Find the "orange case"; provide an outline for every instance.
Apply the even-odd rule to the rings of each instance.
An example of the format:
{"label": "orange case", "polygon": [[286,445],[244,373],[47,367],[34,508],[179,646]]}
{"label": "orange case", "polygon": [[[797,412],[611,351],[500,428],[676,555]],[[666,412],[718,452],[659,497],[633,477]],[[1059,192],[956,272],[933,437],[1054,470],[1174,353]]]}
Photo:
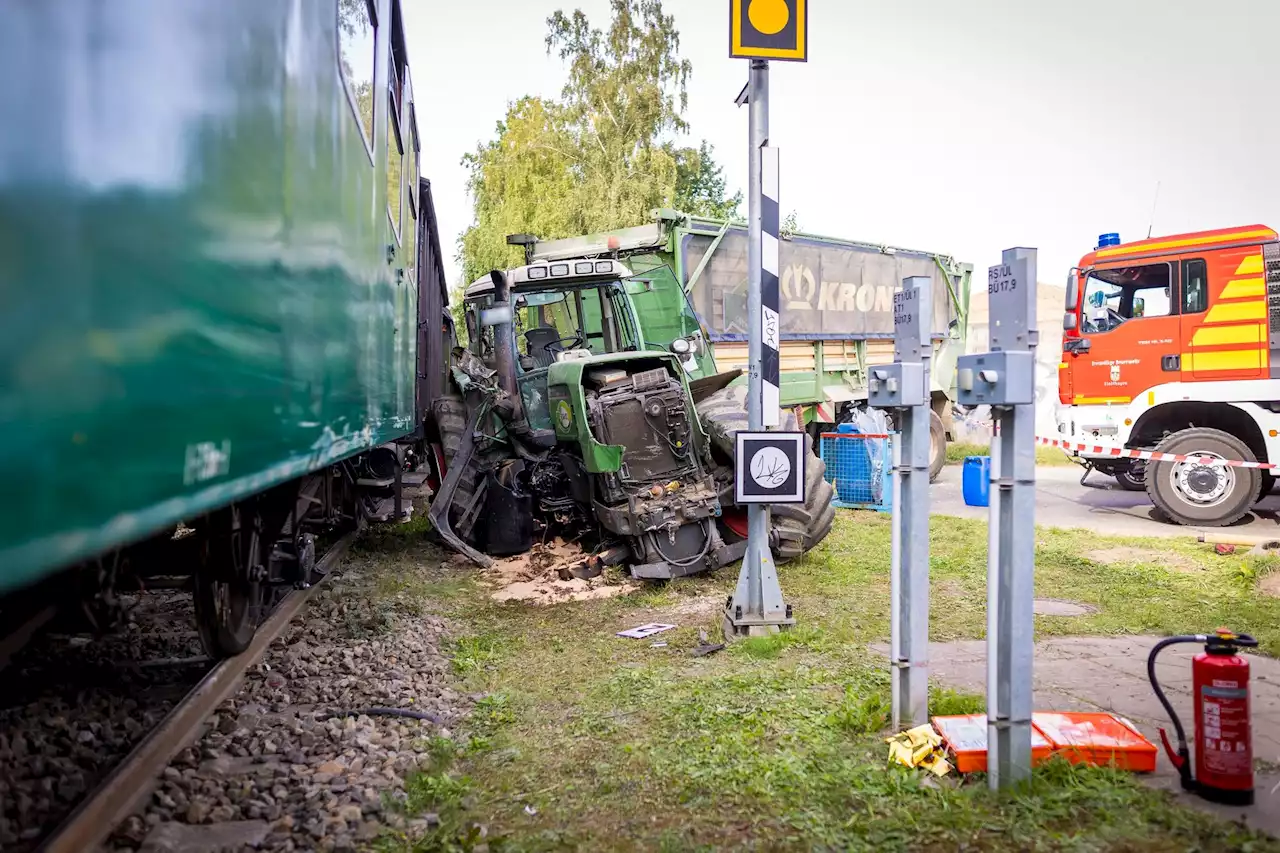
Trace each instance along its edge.
{"label": "orange case", "polygon": [[1033,714],[1032,724],[1053,744],[1054,752],[1061,755],[1072,763],[1084,763],[1094,765],[1111,765],[1120,769],[1138,772],[1152,772],[1156,769],[1157,747],[1125,721],[1109,713],[1063,713],[1037,712]]}
{"label": "orange case", "polygon": [[[959,772],[964,773],[987,770],[987,719],[985,714],[970,715],[933,717],[931,722],[954,756],[954,765]],[[1032,765],[1040,763],[1053,754],[1053,745],[1032,725]]]}
{"label": "orange case", "polygon": [[[1152,772],[1156,769],[1157,747],[1125,721],[1109,713],[1072,713],[1034,712],[1032,719],[1032,762],[1033,766],[1056,754],[1075,764],[1108,765],[1135,772]],[[987,720],[984,714],[932,717],[932,724],[954,757],[954,765],[960,773],[985,771],[987,763]]]}

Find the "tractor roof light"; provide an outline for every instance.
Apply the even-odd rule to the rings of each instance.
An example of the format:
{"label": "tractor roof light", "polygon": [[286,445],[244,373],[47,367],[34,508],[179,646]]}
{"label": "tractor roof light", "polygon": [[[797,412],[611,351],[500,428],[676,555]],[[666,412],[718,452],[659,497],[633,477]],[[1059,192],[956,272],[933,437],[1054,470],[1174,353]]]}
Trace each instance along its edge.
{"label": "tractor roof light", "polygon": [[550,265],[550,276],[565,276],[569,275],[569,263],[557,263]]}
{"label": "tractor roof light", "polygon": [[527,268],[528,279],[535,280],[545,279],[547,276],[547,268],[544,266],[535,266]]}

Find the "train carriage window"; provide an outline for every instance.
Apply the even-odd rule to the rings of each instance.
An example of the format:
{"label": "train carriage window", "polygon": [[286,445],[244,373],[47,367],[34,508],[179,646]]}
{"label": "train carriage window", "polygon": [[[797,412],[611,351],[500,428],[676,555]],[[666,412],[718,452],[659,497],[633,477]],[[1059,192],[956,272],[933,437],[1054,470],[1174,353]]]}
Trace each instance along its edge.
{"label": "train carriage window", "polygon": [[404,224],[403,233],[405,250],[404,259],[409,280],[416,282],[417,252],[417,215],[415,194],[418,186],[416,129],[411,102],[407,102],[405,110],[405,155],[406,163],[404,169]]}
{"label": "train carriage window", "polygon": [[369,0],[337,0],[338,24],[338,64],[349,104],[356,122],[361,128],[366,150],[372,164],[374,131],[373,118],[373,83],[375,63],[376,18]]}
{"label": "train carriage window", "polygon": [[398,88],[396,81],[397,76],[393,66],[390,76],[390,85],[388,91],[388,115],[387,128],[388,150],[387,173],[387,201],[389,217],[398,242],[402,231],[403,187],[403,144],[400,132],[400,125],[398,109],[399,103],[397,96]]}

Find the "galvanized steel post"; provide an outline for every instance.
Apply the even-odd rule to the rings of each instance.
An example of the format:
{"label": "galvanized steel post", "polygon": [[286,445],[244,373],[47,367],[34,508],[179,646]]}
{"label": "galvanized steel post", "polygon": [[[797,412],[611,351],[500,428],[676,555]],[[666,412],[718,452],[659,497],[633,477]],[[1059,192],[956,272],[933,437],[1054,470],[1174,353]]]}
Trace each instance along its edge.
{"label": "galvanized steel post", "polygon": [[928,723],[929,513],[930,412],[929,367],[932,355],[932,291],[929,277],[918,276],[904,279],[902,290],[894,294],[895,363],[872,369],[869,384],[869,404],[895,412],[901,426],[900,440],[893,444],[894,463],[891,556],[891,652],[892,724],[895,729]]}
{"label": "galvanized steel post", "polygon": [[[748,427],[752,431],[779,424],[778,372],[780,336],[778,214],[779,181],[777,149],[768,148],[768,61],[751,59],[746,99],[750,109],[749,170],[748,301],[748,386],[747,405]],[[725,637],[773,631],[794,623],[783,600],[775,563],[769,547],[769,509],[765,504],[748,505],[748,543],[734,596],[727,602],[725,614]]]}
{"label": "galvanized steel post", "polygon": [[966,405],[990,405],[994,426],[990,475],[987,636],[988,777],[990,788],[1006,788],[1031,776],[1032,671],[1034,652],[1034,491],[1035,467],[1034,408],[1034,353],[1038,340],[1035,318],[1037,264],[1035,249],[1016,248],[1004,251],[1002,263],[989,269],[990,353],[960,357],[958,368],[959,401]]}

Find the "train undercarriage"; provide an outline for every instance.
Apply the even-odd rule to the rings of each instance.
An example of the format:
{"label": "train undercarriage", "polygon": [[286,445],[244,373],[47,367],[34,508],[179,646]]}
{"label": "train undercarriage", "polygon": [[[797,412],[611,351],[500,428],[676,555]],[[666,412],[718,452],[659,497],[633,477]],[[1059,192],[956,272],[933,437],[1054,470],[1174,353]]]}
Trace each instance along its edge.
{"label": "train undercarriage", "polygon": [[193,595],[195,626],[205,653],[214,660],[240,653],[251,643],[258,625],[286,593],[314,582],[318,554],[342,533],[376,522],[406,517],[411,509],[400,489],[423,482],[416,445],[391,443],[275,487],[74,566],[0,600],[0,670],[7,665],[13,654],[43,629],[100,636],[119,628],[139,594],[161,590],[183,590]]}

